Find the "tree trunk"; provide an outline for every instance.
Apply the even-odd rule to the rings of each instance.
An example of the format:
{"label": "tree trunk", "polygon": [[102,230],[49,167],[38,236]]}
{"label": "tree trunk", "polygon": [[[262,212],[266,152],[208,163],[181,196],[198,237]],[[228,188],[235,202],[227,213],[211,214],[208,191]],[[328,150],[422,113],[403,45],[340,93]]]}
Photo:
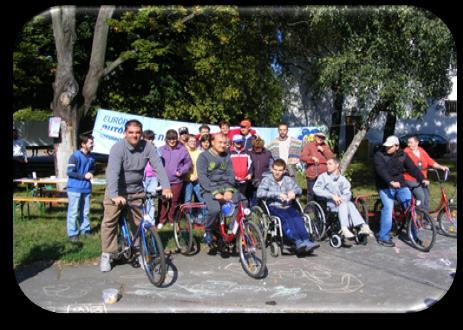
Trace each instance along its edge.
{"label": "tree trunk", "polygon": [[92,46],[92,50],[88,72],[86,76],[82,90],[82,94],[84,102],[78,109],[78,120],[84,116],[85,116],[96,96],[101,79],[106,74],[105,69],[105,60],[109,27],[106,20],[112,17],[115,7],[113,6],[102,6],[99,12],[95,26]]}
{"label": "tree trunk", "polygon": [[394,135],[396,122],[396,113],[392,111],[387,111],[387,117],[383,132],[383,143],[389,135]]}
{"label": "tree trunk", "polygon": [[358,149],[360,144],[368,131],[371,124],[375,121],[378,116],[380,111],[382,111],[386,109],[388,105],[388,101],[378,101],[373,108],[369,113],[367,119],[363,122],[359,131],[355,135],[352,141],[343,156],[340,162],[340,171],[342,175],[346,170],[350,164],[355,154]]}
{"label": "tree trunk", "polygon": [[[74,99],[78,92],[79,88],[73,73],[73,46],[76,38],[75,31],[75,7],[70,6],[52,8],[51,12],[53,31],[58,60],[55,79],[53,84],[54,94],[52,105],[53,114],[61,118],[60,138],[56,139],[54,144],[55,156],[55,173],[58,178],[66,178],[66,173],[67,161],[76,147],[77,128],[76,121],[76,107]],[[65,184],[59,184],[58,189],[62,190]]]}
{"label": "tree trunk", "polygon": [[329,135],[332,140],[334,139],[334,148],[333,152],[339,155],[339,144],[340,132],[340,128],[342,113],[342,108],[344,100],[344,97],[342,93],[340,93],[337,87],[333,87],[332,89],[334,93],[334,110],[332,116],[331,125]]}

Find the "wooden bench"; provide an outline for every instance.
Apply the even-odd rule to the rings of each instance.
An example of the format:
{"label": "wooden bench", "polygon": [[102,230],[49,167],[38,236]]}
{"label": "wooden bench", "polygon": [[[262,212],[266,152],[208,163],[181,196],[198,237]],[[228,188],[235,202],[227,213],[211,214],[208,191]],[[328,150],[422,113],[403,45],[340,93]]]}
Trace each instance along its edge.
{"label": "wooden bench", "polygon": [[23,209],[24,205],[27,205],[27,214],[30,219],[30,212],[29,203],[39,203],[40,214],[42,217],[45,213],[45,204],[47,203],[51,205],[56,203],[59,204],[68,204],[68,198],[64,197],[45,197],[23,196],[13,196],[13,214],[14,220],[16,217],[16,206],[20,205],[21,213],[21,219],[23,219]]}

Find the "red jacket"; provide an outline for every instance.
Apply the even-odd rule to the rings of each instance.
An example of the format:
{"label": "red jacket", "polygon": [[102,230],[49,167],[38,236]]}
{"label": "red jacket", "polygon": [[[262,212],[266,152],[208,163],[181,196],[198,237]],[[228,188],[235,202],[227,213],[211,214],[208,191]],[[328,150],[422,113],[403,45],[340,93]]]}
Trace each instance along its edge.
{"label": "red jacket", "polygon": [[[418,158],[409,147],[404,148],[404,153],[408,155],[409,157],[413,162],[421,171],[421,172],[426,179],[427,177],[427,168],[433,167],[436,163],[427,153],[423,148],[419,147],[418,148],[418,149],[420,153],[420,157]],[[404,180],[407,181],[411,181],[416,182],[417,180],[407,172],[405,172],[404,175]],[[421,166],[420,167],[419,162],[421,162]]]}
{"label": "red jacket", "polygon": [[252,177],[251,164],[252,162],[251,157],[248,151],[243,149],[242,151],[237,151],[232,147],[230,151],[230,157],[233,167],[235,173],[236,181],[241,182],[246,181],[245,177],[250,173]]}
{"label": "red jacket", "polygon": [[[307,164],[305,172],[306,175],[309,179],[314,180],[321,174],[327,171],[326,163],[329,158],[333,157],[334,154],[326,143],[322,143],[323,151],[324,152],[320,152],[317,148],[316,142],[310,142],[304,146],[301,155],[300,159]],[[319,159],[318,170],[312,157],[316,156]]]}

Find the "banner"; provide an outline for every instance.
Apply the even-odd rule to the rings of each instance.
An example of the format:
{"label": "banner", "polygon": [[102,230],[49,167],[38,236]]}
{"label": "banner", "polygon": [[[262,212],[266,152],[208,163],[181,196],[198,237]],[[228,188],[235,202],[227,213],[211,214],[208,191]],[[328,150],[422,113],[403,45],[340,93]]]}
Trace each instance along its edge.
{"label": "banner", "polygon": [[[190,134],[198,134],[201,124],[186,122],[153,118],[115,111],[100,109],[97,114],[92,135],[94,136],[94,153],[108,154],[113,144],[123,138],[124,132],[124,125],[129,120],[135,119],[141,122],[144,130],[151,129],[155,134],[154,141],[156,146],[159,147],[165,144],[165,134],[169,129],[173,129],[177,131],[181,127],[187,127]],[[327,127],[313,127],[289,127],[288,135],[305,142],[312,140],[314,133],[321,131],[327,134]],[[273,140],[278,137],[278,127],[259,127],[251,126],[256,130],[256,134],[260,136],[267,146]],[[218,125],[209,125],[212,134],[220,131]],[[240,126],[231,126],[231,129],[238,128]]]}

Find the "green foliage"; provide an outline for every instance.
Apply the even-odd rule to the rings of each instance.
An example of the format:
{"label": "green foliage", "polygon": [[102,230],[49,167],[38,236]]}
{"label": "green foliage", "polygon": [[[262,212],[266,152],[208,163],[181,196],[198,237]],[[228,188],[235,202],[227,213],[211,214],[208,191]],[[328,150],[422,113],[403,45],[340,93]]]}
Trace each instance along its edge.
{"label": "green foliage", "polygon": [[30,106],[29,108],[21,109],[13,113],[13,121],[17,122],[22,121],[26,122],[29,121],[43,121],[48,120],[49,117],[52,116],[52,112],[49,110],[32,109]]}

